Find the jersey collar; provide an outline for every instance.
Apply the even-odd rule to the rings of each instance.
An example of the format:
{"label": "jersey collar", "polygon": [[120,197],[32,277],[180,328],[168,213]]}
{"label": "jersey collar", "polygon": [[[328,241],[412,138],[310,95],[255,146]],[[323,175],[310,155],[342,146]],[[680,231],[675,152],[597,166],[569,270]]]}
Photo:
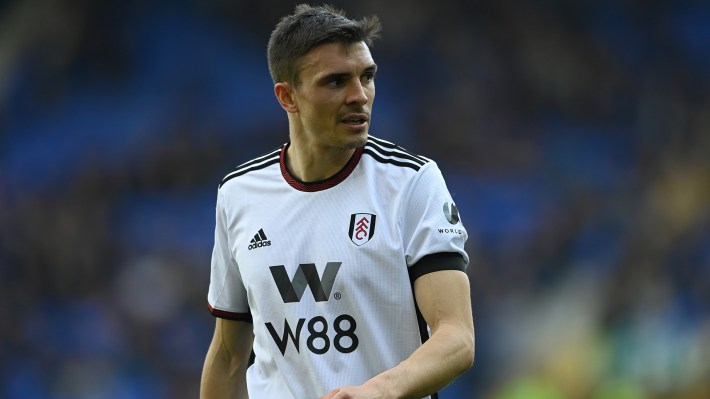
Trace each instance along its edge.
{"label": "jersey collar", "polygon": [[292,187],[300,191],[307,192],[313,192],[325,190],[335,186],[345,180],[350,175],[357,165],[364,151],[364,147],[357,148],[351,158],[342,169],[332,176],[324,180],[313,182],[304,182],[292,175],[287,169],[285,159],[286,151],[290,144],[291,143],[285,143],[281,150],[279,162],[282,175],[288,184]]}

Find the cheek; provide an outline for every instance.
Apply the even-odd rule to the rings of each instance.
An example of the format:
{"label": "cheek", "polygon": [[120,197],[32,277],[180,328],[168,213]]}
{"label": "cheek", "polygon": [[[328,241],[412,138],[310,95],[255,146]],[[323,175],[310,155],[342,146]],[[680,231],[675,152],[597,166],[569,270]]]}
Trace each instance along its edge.
{"label": "cheek", "polygon": [[338,110],[331,105],[332,104],[320,102],[310,102],[307,107],[303,109],[302,115],[306,121],[307,124],[316,127],[318,126],[323,127],[332,123],[333,116]]}
{"label": "cheek", "polygon": [[375,96],[376,92],[374,84],[370,87],[365,89],[366,94],[370,102],[374,101]]}
{"label": "cheek", "polygon": [[333,115],[338,113],[342,104],[343,103],[336,101],[338,100],[332,97],[333,96],[327,98],[319,99],[319,101],[314,101],[311,105],[312,109],[312,113],[316,118],[323,119],[332,119]]}

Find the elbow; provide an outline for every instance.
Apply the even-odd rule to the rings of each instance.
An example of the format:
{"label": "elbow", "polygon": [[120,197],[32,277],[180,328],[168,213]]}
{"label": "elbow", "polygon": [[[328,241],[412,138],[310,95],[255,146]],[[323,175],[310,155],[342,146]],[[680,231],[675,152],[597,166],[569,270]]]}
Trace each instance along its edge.
{"label": "elbow", "polygon": [[461,363],[462,367],[461,373],[465,372],[472,367],[474,363],[475,353],[475,337],[473,331],[471,331],[470,334],[466,334],[466,337],[463,343],[463,346],[461,351],[462,357]]}
{"label": "elbow", "polygon": [[474,333],[472,328],[461,327],[453,334],[448,337],[449,347],[450,363],[449,361],[450,370],[458,376],[464,373],[472,367],[474,363],[475,351],[475,340]]}
{"label": "elbow", "polygon": [[475,353],[475,347],[473,344],[468,348],[467,348],[465,352],[466,354],[463,364],[464,364],[464,372],[472,367],[474,363]]}

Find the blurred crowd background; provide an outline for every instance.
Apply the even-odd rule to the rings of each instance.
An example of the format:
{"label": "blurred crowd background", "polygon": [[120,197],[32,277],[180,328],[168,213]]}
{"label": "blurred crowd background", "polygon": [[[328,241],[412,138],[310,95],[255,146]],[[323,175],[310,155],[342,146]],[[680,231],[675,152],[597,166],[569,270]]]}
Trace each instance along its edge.
{"label": "blurred crowd background", "polygon": [[[385,28],[372,53],[380,68],[371,133],[438,161],[471,236],[468,244],[477,348],[475,367],[442,392],[441,398],[540,399],[710,399],[710,5],[707,1],[613,0],[441,0],[435,1],[332,1],[355,18],[378,13]],[[206,306],[217,183],[238,164],[287,142],[287,121],[273,94],[264,53],[269,33],[280,17],[292,11],[296,3],[284,1],[162,1],[20,0],[0,3],[0,397],[30,399],[197,398],[202,365],[215,323]]]}

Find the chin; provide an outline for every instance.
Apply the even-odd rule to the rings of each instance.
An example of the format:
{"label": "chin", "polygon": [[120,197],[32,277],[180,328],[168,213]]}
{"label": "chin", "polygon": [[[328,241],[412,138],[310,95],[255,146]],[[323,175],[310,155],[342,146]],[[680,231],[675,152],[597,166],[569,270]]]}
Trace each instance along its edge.
{"label": "chin", "polygon": [[330,146],[345,149],[355,149],[363,146],[367,143],[369,129],[366,125],[365,127],[358,129],[346,128],[348,129],[339,129],[333,132],[333,133],[329,138]]}
{"label": "chin", "polygon": [[357,138],[353,144],[354,145],[350,148],[356,148],[363,147],[367,142],[368,136],[366,132],[362,137],[363,138]]}
{"label": "chin", "polygon": [[348,149],[355,149],[363,146],[366,144],[368,137],[368,132],[366,129],[365,131],[354,134],[350,137],[348,139],[346,144]]}

